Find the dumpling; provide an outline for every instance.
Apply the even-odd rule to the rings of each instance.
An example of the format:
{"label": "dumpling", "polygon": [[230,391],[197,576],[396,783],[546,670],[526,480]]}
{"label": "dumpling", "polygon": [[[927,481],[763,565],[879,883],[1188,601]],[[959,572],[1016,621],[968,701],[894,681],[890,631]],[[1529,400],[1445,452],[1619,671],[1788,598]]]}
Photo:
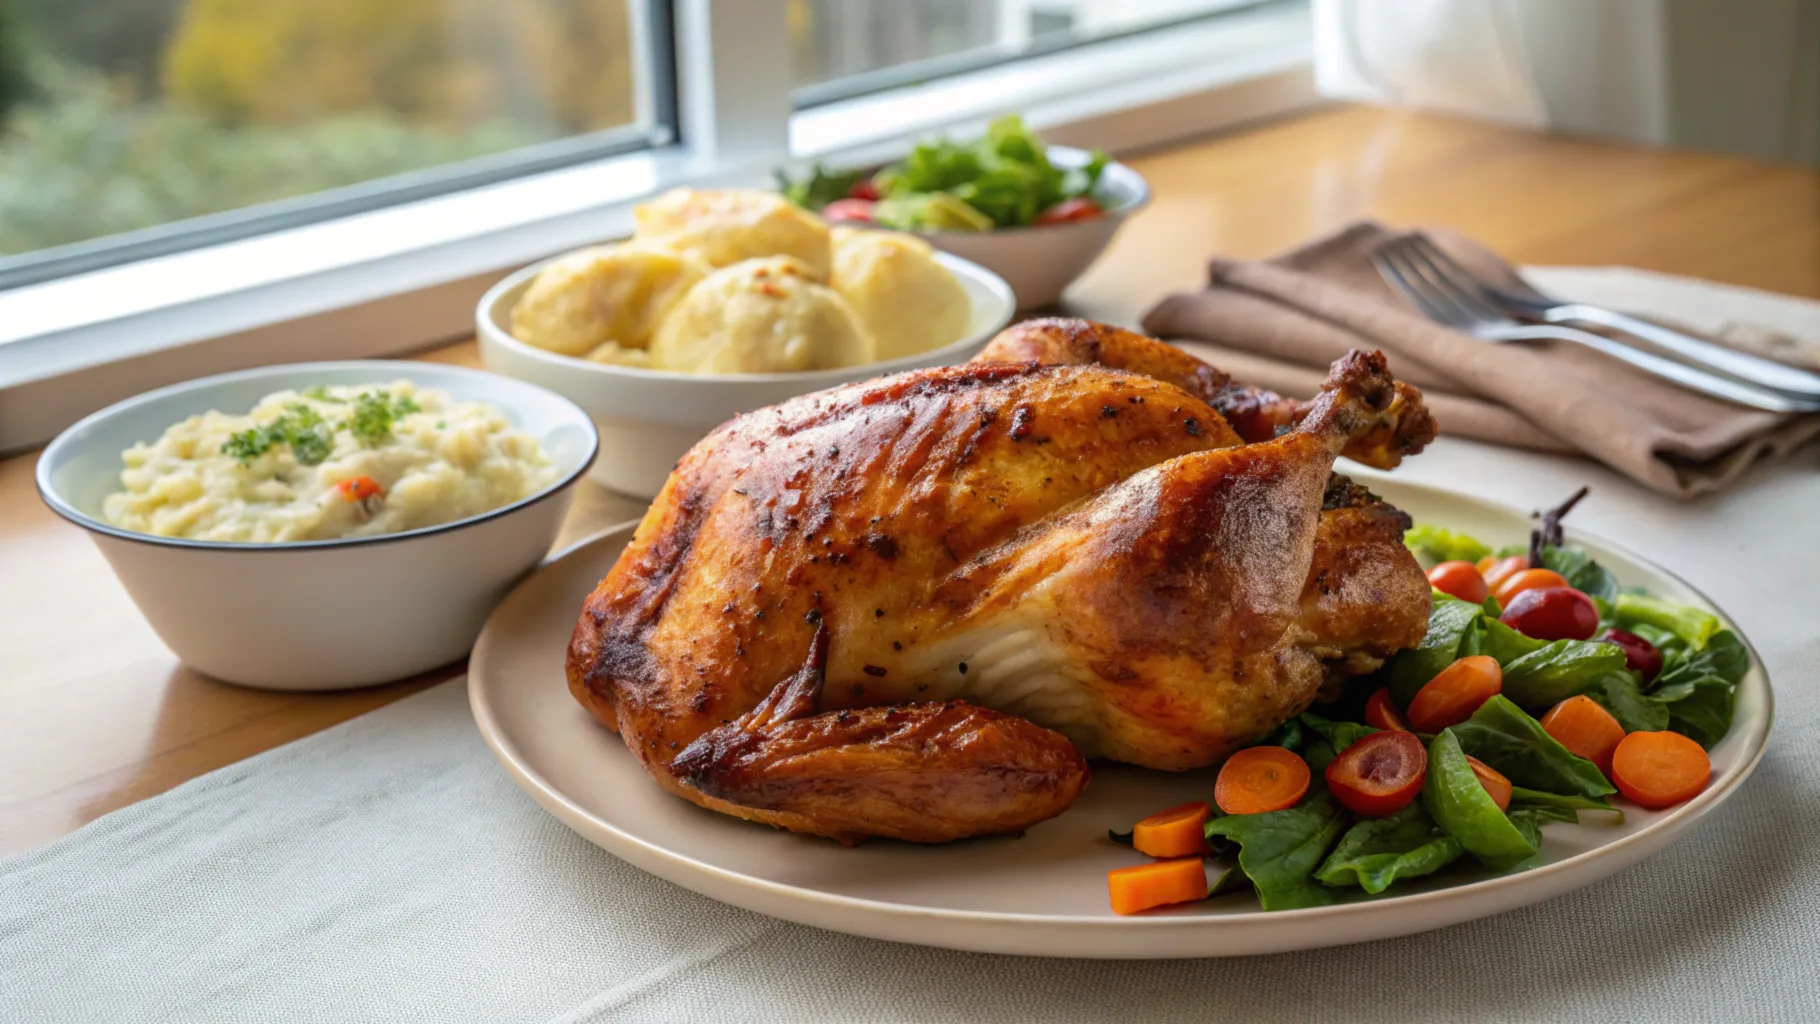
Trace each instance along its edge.
{"label": "dumpling", "polygon": [[816,281],[826,281],[830,272],[831,248],[828,226],[818,217],[798,207],[776,193],[753,190],[708,190],[674,189],[635,209],[635,240],[696,258],[711,269],[720,269],[748,259],[777,255],[793,256],[802,262]]}
{"label": "dumpling", "polygon": [[971,299],[956,278],[937,261],[928,243],[905,233],[836,227],[832,233],[834,252],[831,285],[846,300],[875,340],[880,361],[922,353],[960,340],[971,317]]}
{"label": "dumpling", "polygon": [[832,289],[813,280],[809,266],[791,256],[748,260],[714,272],[689,292],[660,327],[650,346],[651,366],[656,369],[695,373],[753,373],[802,371],[861,365],[876,361],[876,345],[844,299]]}
{"label": "dumpling", "polygon": [[565,355],[582,356],[614,346],[614,350],[640,350],[646,348],[660,323],[691,288],[706,276],[706,269],[692,259],[671,252],[633,245],[585,249],[555,262],[538,274],[512,311],[512,334],[522,342]]}

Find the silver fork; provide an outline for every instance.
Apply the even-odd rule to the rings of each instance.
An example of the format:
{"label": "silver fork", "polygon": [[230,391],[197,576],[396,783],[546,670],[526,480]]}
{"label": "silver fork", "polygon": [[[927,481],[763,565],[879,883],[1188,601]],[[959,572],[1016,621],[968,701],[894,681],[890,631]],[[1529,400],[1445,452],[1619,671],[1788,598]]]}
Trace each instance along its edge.
{"label": "silver fork", "polygon": [[1820,374],[1735,350],[1610,309],[1568,301],[1545,294],[1518,276],[1519,290],[1501,288],[1472,274],[1426,236],[1410,235],[1407,244],[1422,255],[1442,274],[1468,288],[1480,291],[1495,304],[1518,316],[1550,323],[1586,322],[1613,328],[1642,339],[1698,365],[1756,385],[1804,399],[1820,399]]}
{"label": "silver fork", "polygon": [[1571,341],[1620,360],[1689,389],[1743,405],[1778,412],[1820,411],[1820,398],[1807,398],[1731,379],[1622,344],[1592,333],[1560,324],[1533,325],[1520,323],[1481,293],[1443,271],[1422,247],[1411,243],[1414,236],[1399,236],[1378,245],[1370,257],[1386,282],[1409,299],[1426,318],[1493,342],[1553,339]]}

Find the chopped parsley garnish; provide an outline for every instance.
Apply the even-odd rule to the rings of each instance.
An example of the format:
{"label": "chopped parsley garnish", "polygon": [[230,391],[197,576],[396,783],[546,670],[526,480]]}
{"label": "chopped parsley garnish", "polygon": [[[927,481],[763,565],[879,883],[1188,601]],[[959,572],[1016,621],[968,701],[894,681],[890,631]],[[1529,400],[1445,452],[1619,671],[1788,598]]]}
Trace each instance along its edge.
{"label": "chopped parsley garnish", "polygon": [[356,399],[354,409],[346,424],[347,428],[364,446],[374,447],[390,437],[395,420],[407,414],[419,411],[419,406],[408,397],[394,398],[386,391],[361,393]]}
{"label": "chopped parsley garnish", "polygon": [[[245,465],[279,445],[288,446],[298,463],[313,466],[325,461],[333,449],[334,433],[345,428],[365,447],[377,446],[389,438],[395,421],[400,417],[421,409],[410,397],[394,397],[386,391],[363,392],[355,399],[353,411],[345,421],[331,424],[313,407],[299,402],[288,403],[283,414],[265,425],[236,433],[222,445],[221,451]],[[346,405],[345,400],[329,396],[324,388],[317,386],[302,391],[308,399]]]}

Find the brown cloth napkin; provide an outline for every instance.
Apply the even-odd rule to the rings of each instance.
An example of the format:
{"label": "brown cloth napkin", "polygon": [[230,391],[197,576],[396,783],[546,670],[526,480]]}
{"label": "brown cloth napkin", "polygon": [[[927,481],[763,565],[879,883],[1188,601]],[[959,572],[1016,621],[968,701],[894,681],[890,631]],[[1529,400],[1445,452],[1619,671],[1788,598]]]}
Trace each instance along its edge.
{"label": "brown cloth napkin", "polygon": [[[1422,387],[1443,433],[1543,451],[1583,453],[1659,492],[1687,498],[1725,488],[1755,463],[1780,457],[1820,432],[1820,415],[1786,415],[1746,408],[1694,393],[1570,342],[1489,343],[1435,324],[1414,311],[1383,281],[1368,257],[1373,246],[1394,233],[1380,224],[1364,222],[1265,262],[1214,259],[1207,290],[1168,296],[1144,316],[1143,328],[1154,336],[1218,346],[1198,353],[1242,381],[1302,398],[1315,393],[1330,363],[1352,348],[1382,348],[1396,376]],[[1513,268],[1483,246],[1452,232],[1431,229],[1425,233],[1468,269],[1487,280],[1515,280]]]}

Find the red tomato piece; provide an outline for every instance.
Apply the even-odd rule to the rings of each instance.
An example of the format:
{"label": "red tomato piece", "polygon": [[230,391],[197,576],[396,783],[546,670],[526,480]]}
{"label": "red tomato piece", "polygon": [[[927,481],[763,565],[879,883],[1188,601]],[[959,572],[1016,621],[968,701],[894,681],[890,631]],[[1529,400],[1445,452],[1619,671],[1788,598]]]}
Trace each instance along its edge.
{"label": "red tomato piece", "polygon": [[1500,618],[1502,623],[1532,638],[1551,641],[1564,639],[1583,640],[1591,638],[1597,630],[1599,618],[1597,609],[1590,597],[1570,587],[1552,586],[1522,592],[1513,597]]}
{"label": "red tomato piece", "polygon": [[1389,688],[1380,688],[1371,695],[1365,706],[1364,717],[1366,724],[1381,730],[1410,731],[1396,708]]}
{"label": "red tomato piece", "polygon": [[1438,564],[1426,574],[1432,587],[1461,600],[1476,604],[1482,603],[1491,591],[1474,564],[1465,561],[1449,561]]}
{"label": "red tomato piece", "polygon": [[1427,753],[1420,739],[1411,732],[1388,730],[1373,733],[1359,740],[1335,757],[1324,773],[1331,793],[1347,808],[1365,817],[1383,817],[1397,812],[1409,804],[1420,792],[1426,777]]}
{"label": "red tomato piece", "polygon": [[336,485],[338,491],[345,500],[352,503],[383,495],[383,490],[378,483],[368,476],[361,475],[349,478]]}
{"label": "red tomato piece", "polygon": [[872,222],[874,202],[863,198],[843,198],[829,203],[821,212],[823,219],[829,222]]}
{"label": "red tomato piece", "polygon": [[1625,651],[1628,667],[1640,673],[1645,684],[1651,682],[1660,672],[1663,666],[1663,656],[1655,646],[1645,639],[1627,631],[1610,629],[1600,638],[1621,648]]}
{"label": "red tomato piece", "polygon": [[1041,212],[1033,223],[1040,226],[1094,219],[1102,215],[1104,211],[1095,201],[1088,197],[1081,196],[1065,200]]}
{"label": "red tomato piece", "polygon": [[853,183],[847,197],[869,201],[875,201],[880,198],[881,194],[874,179],[870,178],[865,178]]}

